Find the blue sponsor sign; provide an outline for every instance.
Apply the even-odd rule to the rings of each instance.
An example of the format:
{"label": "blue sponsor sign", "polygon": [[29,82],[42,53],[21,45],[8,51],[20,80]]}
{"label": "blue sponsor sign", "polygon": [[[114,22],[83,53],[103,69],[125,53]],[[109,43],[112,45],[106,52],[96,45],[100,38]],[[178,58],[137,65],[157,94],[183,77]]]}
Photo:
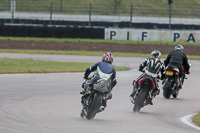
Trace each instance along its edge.
{"label": "blue sponsor sign", "polygon": [[105,39],[110,40],[115,40],[140,41],[154,41],[173,42],[190,42],[194,43],[196,42],[200,42],[200,31],[198,30],[156,30],[138,29],[113,29],[107,28],[109,29],[105,29]]}

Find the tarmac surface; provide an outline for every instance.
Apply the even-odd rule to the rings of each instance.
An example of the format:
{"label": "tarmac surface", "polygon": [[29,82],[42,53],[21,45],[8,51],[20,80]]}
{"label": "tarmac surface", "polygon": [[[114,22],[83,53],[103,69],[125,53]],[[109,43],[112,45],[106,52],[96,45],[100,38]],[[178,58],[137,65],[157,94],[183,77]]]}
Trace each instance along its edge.
{"label": "tarmac surface", "polygon": [[[164,99],[162,95],[162,89],[160,94],[153,100],[154,106],[147,106],[141,109],[140,113],[135,113],[132,111],[133,105],[128,98],[132,90],[132,81],[138,77],[141,73],[137,70],[138,66],[145,58],[121,57],[115,57],[113,64],[117,66],[124,66],[131,67],[131,71],[117,71],[117,79],[118,83],[113,90],[113,98],[109,100],[106,110],[96,115],[95,120],[87,120],[80,117],[81,106],[80,99],[81,95],[79,94],[83,80],[83,73],[59,73],[37,74],[0,74],[0,133],[134,133],[199,133],[199,130],[193,128],[181,122],[181,118],[189,114],[194,114],[200,111],[199,100],[200,102],[199,89],[200,61],[192,60],[188,60],[192,64],[191,73],[185,81],[183,88],[180,92],[178,98]],[[101,56],[80,56],[56,55],[22,54],[0,53],[0,57],[17,58],[23,59],[28,58],[40,60],[47,60],[67,62],[67,61],[82,62],[92,62],[94,63],[101,60]],[[162,88],[161,81],[159,82],[160,88]]]}

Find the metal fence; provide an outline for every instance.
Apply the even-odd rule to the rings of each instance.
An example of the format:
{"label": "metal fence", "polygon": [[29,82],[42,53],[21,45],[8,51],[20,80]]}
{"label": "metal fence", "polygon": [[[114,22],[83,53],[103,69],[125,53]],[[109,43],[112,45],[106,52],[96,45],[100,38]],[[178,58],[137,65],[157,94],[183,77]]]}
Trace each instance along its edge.
{"label": "metal fence", "polygon": [[[11,0],[0,0],[0,18],[25,18],[30,19],[28,18],[36,19],[67,20],[74,19],[73,15],[77,17],[76,19],[80,19],[80,21],[85,21],[80,17],[87,17],[84,19],[90,21],[94,20],[101,21],[118,21],[132,21],[137,21],[136,18],[134,19],[131,17],[137,17],[139,18],[144,17],[148,18],[149,17],[153,17],[155,22],[155,18],[165,18],[166,23],[168,23],[170,17],[175,18],[180,18],[179,21],[185,22],[184,18],[188,19],[193,18],[188,22],[194,23],[193,19],[200,19],[200,12],[199,14],[200,9],[198,5],[196,6],[184,6],[172,4],[171,6],[166,2],[162,4],[156,5],[158,4],[150,4],[152,5],[140,3],[124,2],[121,0],[108,0],[108,2],[102,4],[101,0],[91,1],[74,2],[74,1],[69,2],[65,2],[62,0],[57,0],[53,2],[49,1],[44,2],[32,1],[26,2],[16,1],[16,6],[15,13],[11,15]],[[197,20],[196,24],[200,24],[200,20]],[[158,23],[161,20],[157,19]],[[68,16],[71,15],[71,17]]]}

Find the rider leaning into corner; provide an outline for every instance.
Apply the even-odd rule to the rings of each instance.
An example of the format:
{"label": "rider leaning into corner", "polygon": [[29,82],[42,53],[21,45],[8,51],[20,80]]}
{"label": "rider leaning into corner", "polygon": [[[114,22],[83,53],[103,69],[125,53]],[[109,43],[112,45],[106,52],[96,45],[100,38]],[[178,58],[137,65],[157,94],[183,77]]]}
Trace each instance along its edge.
{"label": "rider leaning into corner", "polygon": [[[117,84],[116,77],[116,72],[113,66],[112,67],[113,60],[113,56],[112,54],[107,52],[108,53],[105,53],[102,57],[102,62],[99,62],[95,64],[91,67],[87,68],[84,75],[84,79],[88,79],[88,77],[90,74],[92,72],[96,70],[97,70],[98,73],[99,74],[90,80],[94,83],[97,82],[100,78],[104,78],[107,75],[111,75],[111,77],[109,79],[109,86],[110,92],[111,90],[112,92],[113,87]],[[111,92],[108,95],[108,96],[107,100],[102,101],[102,106],[100,108],[101,111],[103,111],[107,105],[106,104],[107,101],[109,99],[113,98],[112,97],[112,96]],[[82,86],[83,90],[84,89],[81,93],[82,94],[84,94],[86,90],[85,89],[89,88],[86,86],[88,86],[86,82],[84,82]]]}
{"label": "rider leaning into corner", "polygon": [[153,105],[152,100],[154,97],[160,93],[159,87],[157,81],[159,76],[159,72],[161,72],[161,80],[163,80],[164,76],[164,65],[160,60],[161,56],[161,52],[157,50],[154,50],[153,52],[152,50],[151,57],[146,59],[143,63],[141,63],[139,67],[139,71],[143,71],[144,68],[146,67],[146,68],[145,72],[140,75],[137,79],[133,81],[133,91],[131,95],[130,94],[131,102],[135,103],[134,102],[134,97],[138,89],[139,85],[138,81],[144,77],[148,75],[152,77],[153,77],[155,85],[155,88],[151,94],[151,101],[148,103],[151,105]]}
{"label": "rider leaning into corner", "polygon": [[182,81],[179,86],[181,89],[184,81],[185,76],[184,72],[185,70],[186,74],[190,74],[189,70],[190,68],[190,66],[188,62],[188,59],[185,53],[183,52],[184,48],[182,45],[178,45],[174,47],[176,48],[171,52],[170,53],[164,61],[165,66],[174,66],[178,68],[180,73],[179,72],[180,81]]}

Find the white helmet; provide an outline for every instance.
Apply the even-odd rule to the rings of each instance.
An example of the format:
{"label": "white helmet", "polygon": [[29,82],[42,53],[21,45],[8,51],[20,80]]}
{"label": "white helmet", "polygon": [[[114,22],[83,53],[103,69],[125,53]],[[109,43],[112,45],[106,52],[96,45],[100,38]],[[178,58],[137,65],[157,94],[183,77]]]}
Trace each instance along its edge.
{"label": "white helmet", "polygon": [[175,50],[179,51],[183,51],[184,49],[185,48],[181,45],[177,45],[176,47],[175,45]]}
{"label": "white helmet", "polygon": [[155,50],[151,52],[151,55],[152,57],[160,59],[161,57],[161,52],[157,50]]}

